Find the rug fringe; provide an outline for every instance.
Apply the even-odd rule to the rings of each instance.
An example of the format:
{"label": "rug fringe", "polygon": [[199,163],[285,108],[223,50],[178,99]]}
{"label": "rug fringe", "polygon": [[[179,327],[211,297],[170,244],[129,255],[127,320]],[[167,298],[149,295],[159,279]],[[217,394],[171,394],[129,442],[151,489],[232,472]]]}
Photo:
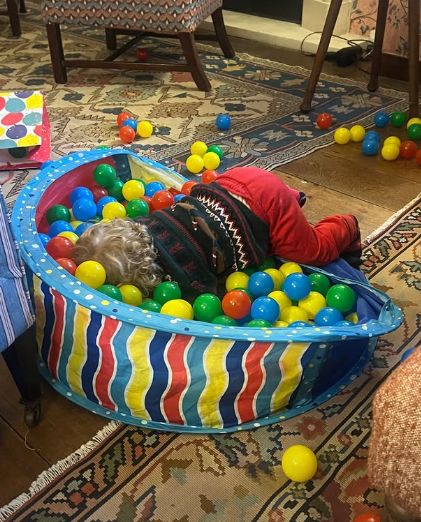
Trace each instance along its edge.
{"label": "rug fringe", "polygon": [[89,441],[67,457],[59,461],[48,469],[42,472],[35,481],[32,482],[27,493],[22,493],[8,504],[0,508],[0,522],[4,522],[14,513],[33,497],[40,492],[71,467],[79,462],[88,455],[110,435],[119,429],[123,425],[115,421],[111,421],[103,428]]}

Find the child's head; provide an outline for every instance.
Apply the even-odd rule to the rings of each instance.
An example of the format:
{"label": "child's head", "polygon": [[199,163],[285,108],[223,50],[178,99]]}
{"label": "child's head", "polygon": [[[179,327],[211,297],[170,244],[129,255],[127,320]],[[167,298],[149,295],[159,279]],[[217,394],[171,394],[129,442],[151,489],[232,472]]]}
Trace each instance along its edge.
{"label": "child's head", "polygon": [[89,260],[93,260],[102,264],[106,271],[108,283],[113,285],[124,284],[132,284],[136,286],[146,295],[162,280],[162,271],[156,261],[157,255],[146,225],[127,219],[115,219],[111,221],[95,224],[86,230],[75,245],[74,258],[77,264]]}

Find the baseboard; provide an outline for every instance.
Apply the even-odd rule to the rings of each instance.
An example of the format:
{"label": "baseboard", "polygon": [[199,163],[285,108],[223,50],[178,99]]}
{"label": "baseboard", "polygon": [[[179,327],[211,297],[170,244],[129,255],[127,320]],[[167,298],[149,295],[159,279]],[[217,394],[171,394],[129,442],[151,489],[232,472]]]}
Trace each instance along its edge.
{"label": "baseboard", "polygon": [[[401,80],[408,81],[408,61],[406,57],[402,56],[395,55],[389,54],[383,54],[382,59],[381,70],[381,74],[388,77]],[[420,73],[421,75],[421,61],[419,64]]]}

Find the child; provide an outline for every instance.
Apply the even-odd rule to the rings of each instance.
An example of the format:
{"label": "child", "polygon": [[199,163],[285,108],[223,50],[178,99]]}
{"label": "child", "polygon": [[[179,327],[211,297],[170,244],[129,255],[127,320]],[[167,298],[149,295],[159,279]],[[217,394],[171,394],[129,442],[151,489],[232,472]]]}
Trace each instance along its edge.
{"label": "child", "polygon": [[300,207],[300,198],[304,203],[302,194],[288,187],[277,176],[255,167],[238,167],[218,176],[217,181],[208,185],[200,184],[194,186],[191,195],[169,208],[153,212],[150,216],[136,220],[120,219],[93,225],[81,237],[75,247],[75,260],[78,264],[87,260],[95,260],[104,266],[109,284],[135,284],[146,296],[166,275],[179,283],[184,297],[193,298],[205,292],[217,293],[218,277],[251,266],[259,266],[267,256],[277,256],[301,263],[320,266],[328,263],[340,257],[352,256],[358,267],[361,252],[359,228],[356,218],[351,215],[336,215],[325,218],[314,226],[309,224]]}

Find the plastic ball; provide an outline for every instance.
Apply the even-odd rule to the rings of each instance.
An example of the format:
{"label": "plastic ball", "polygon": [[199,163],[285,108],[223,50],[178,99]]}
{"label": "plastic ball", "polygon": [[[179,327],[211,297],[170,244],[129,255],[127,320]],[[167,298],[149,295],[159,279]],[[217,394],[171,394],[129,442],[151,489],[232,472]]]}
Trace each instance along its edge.
{"label": "plastic ball", "polygon": [[421,165],[421,149],[417,151],[415,157],[417,165]]}
{"label": "plastic ball", "polygon": [[362,153],[367,156],[373,156],[377,155],[380,149],[380,143],[377,141],[373,139],[374,140],[365,140],[365,138],[361,146]]}
{"label": "plastic ball", "polygon": [[207,184],[211,183],[217,179],[218,175],[218,173],[213,170],[207,170],[203,172],[201,176],[201,182]]}
{"label": "plastic ball", "polygon": [[364,140],[374,140],[379,142],[380,144],[381,138],[380,134],[376,131],[372,130],[368,131],[367,131],[364,137]]}
{"label": "plastic ball", "polygon": [[67,258],[57,258],[56,261],[59,265],[72,275],[74,275],[77,267],[76,263],[71,259]]}
{"label": "plastic ball", "polygon": [[313,272],[308,276],[310,280],[311,286],[311,290],[319,293],[325,296],[331,284],[329,278],[325,275],[317,272]]}
{"label": "plastic ball", "polygon": [[174,196],[174,203],[177,203],[181,201],[186,197],[185,194],[177,194],[175,195]]}
{"label": "plastic ball", "polygon": [[196,154],[195,155],[191,155],[187,158],[186,163],[186,167],[188,171],[194,174],[198,174],[203,170],[204,166],[204,159],[200,156]]}
{"label": "plastic ball", "polygon": [[397,136],[390,136],[384,140],[383,145],[383,146],[388,145],[395,145],[398,147],[400,147],[401,141]]}
{"label": "plastic ball", "polygon": [[308,322],[308,315],[306,311],[298,306],[292,305],[293,306],[288,306],[282,309],[281,308],[280,320],[285,322],[289,324],[296,321],[301,321]]}
{"label": "plastic ball", "polygon": [[87,221],[95,217],[97,213],[97,206],[93,200],[94,199],[79,199],[75,201],[72,207],[72,211],[74,216],[77,220],[83,221]]}
{"label": "plastic ball", "polygon": [[148,121],[144,120],[138,123],[137,127],[137,131],[138,135],[142,138],[149,138],[153,133],[154,129],[153,125]]}
{"label": "plastic ball", "polygon": [[158,210],[162,209],[167,208],[174,204],[174,198],[172,194],[167,190],[162,190],[155,192],[151,199],[151,206],[154,210]]}
{"label": "plastic ball", "polygon": [[225,131],[229,130],[231,126],[231,117],[227,114],[220,114],[216,117],[215,124],[218,130]]}
{"label": "plastic ball", "polygon": [[258,266],[258,270],[261,271],[265,271],[266,269],[273,268],[277,268],[277,263],[274,258],[270,257],[269,257],[265,259],[262,264]]}
{"label": "plastic ball", "polygon": [[128,144],[132,143],[134,140],[136,136],[136,132],[135,131],[132,127],[128,126],[121,126],[119,130],[119,137],[123,143]]}
{"label": "plastic ball", "polygon": [[215,324],[223,326],[237,326],[238,322],[234,319],[225,315],[220,315],[211,320],[212,324]]}
{"label": "plastic ball", "polygon": [[71,191],[69,198],[71,205],[73,205],[76,200],[79,199],[92,199],[93,201],[94,197],[92,191],[90,190],[86,187],[80,186],[81,187],[77,187]]}
{"label": "plastic ball", "polygon": [[131,219],[135,219],[139,217],[145,217],[149,215],[149,206],[145,200],[141,199],[134,199],[127,203],[126,208],[127,216],[131,218]]}
{"label": "plastic ball", "polygon": [[94,224],[92,223],[81,223],[75,230],[75,232],[79,237],[89,228]]}
{"label": "plastic ball", "polygon": [[94,185],[91,189],[93,196],[94,201],[97,202],[102,198],[108,195],[108,191],[106,188],[99,185]]}
{"label": "plastic ball", "polygon": [[244,326],[248,327],[252,327],[254,328],[258,327],[263,328],[268,328],[272,326],[272,324],[268,321],[264,319],[251,319],[253,320],[247,322]]}
{"label": "plastic ball", "polygon": [[300,265],[294,262],[284,262],[279,268],[279,269],[285,277],[285,278],[289,275],[293,273],[303,273],[302,269]]}
{"label": "plastic ball", "polygon": [[259,271],[251,275],[248,282],[247,288],[251,293],[254,297],[267,296],[270,292],[274,291],[274,284],[272,279],[270,275],[264,272]]}
{"label": "plastic ball", "polygon": [[114,285],[108,284],[103,284],[97,288],[97,292],[98,291],[106,295],[110,298],[118,301],[122,301],[122,295],[118,287]]}
{"label": "plastic ball", "polygon": [[366,132],[363,126],[359,125],[355,125],[350,128],[351,141],[355,142],[359,142],[363,141]]}
{"label": "plastic ball", "polygon": [[199,296],[194,300],[193,307],[194,315],[195,319],[199,321],[210,322],[214,319],[222,314],[222,310],[221,301],[218,296],[211,293],[204,293]]}
{"label": "plastic ball", "polygon": [[322,308],[326,307],[326,299],[321,293],[313,291],[309,291],[311,292],[303,299],[299,300],[298,304],[300,308],[304,309],[307,313],[309,318],[313,320],[315,316]]}
{"label": "plastic ball", "polygon": [[105,196],[98,201],[96,205],[97,210],[97,214],[101,216],[104,208],[106,204],[113,202],[117,202],[117,199],[111,196]]}
{"label": "plastic ball", "polygon": [[374,116],[374,120],[375,126],[379,128],[383,128],[387,126],[389,123],[390,119],[389,115],[385,112],[384,111],[380,111]]}
{"label": "plastic ball", "polygon": [[204,168],[207,170],[214,170],[218,168],[220,164],[221,161],[219,155],[214,152],[207,152],[203,157],[204,164]]}
{"label": "plastic ball", "polygon": [[165,188],[166,188],[164,184],[158,181],[152,181],[148,183],[147,183],[145,187],[144,195],[148,197],[152,197],[155,193],[156,192],[160,190],[165,190]]}
{"label": "plastic ball", "polygon": [[146,62],[148,58],[148,52],[146,48],[137,48],[136,51],[136,57],[139,62]]}
{"label": "plastic ball", "polygon": [[124,181],[118,180],[108,189],[108,194],[115,199],[120,202],[124,200],[124,197],[122,191],[124,185]]}
{"label": "plastic ball", "polygon": [[82,224],[82,221],[78,220],[74,220],[70,222],[70,226],[71,225],[73,230],[75,231],[77,227],[81,224]]}
{"label": "plastic ball", "polygon": [[125,119],[122,124],[122,127],[127,126],[131,127],[135,132],[137,129],[137,121],[133,118],[127,118],[129,119]]}
{"label": "plastic ball", "polygon": [[54,205],[48,209],[46,215],[47,222],[50,224],[56,221],[65,221],[70,222],[71,216],[69,209],[63,205]]}
{"label": "plastic ball", "polygon": [[88,260],[81,263],[77,268],[75,273],[75,277],[84,283],[88,286],[96,289],[103,285],[106,279],[106,273],[105,269],[101,263],[92,260]]}
{"label": "plastic ball", "polygon": [[116,202],[108,202],[104,207],[102,212],[102,216],[103,218],[111,220],[117,218],[125,218],[127,214],[125,207],[120,203]]}
{"label": "plastic ball", "polygon": [[189,181],[184,183],[181,189],[181,192],[185,195],[190,195],[191,191],[196,184],[197,186],[197,182],[193,181]]}
{"label": "plastic ball", "polygon": [[129,284],[124,284],[118,287],[121,293],[123,303],[137,307],[141,305],[143,297],[141,292],[136,286]]}
{"label": "plastic ball", "polygon": [[196,141],[190,146],[191,155],[195,155],[204,156],[204,155],[208,150],[208,146],[202,141]]}
{"label": "plastic ball", "polygon": [[295,321],[291,323],[288,326],[292,328],[299,328],[308,327],[312,326],[307,322],[301,321]]}
{"label": "plastic ball", "polygon": [[222,300],[222,309],[225,315],[234,319],[238,320],[247,317],[250,311],[251,307],[251,300],[249,296],[244,292],[240,290],[233,290],[226,293]]}
{"label": "plastic ball", "polygon": [[165,281],[160,283],[154,288],[153,293],[153,299],[162,305],[168,301],[172,300],[176,300],[181,298],[181,291],[178,283],[169,281]]}
{"label": "plastic ball", "polygon": [[336,130],[334,134],[334,141],[338,144],[342,145],[346,144],[350,141],[351,137],[351,133],[350,133],[349,129],[345,128],[346,127],[341,127]]}
{"label": "plastic ball", "polygon": [[207,152],[212,152],[216,153],[219,157],[221,159],[222,159],[224,155],[223,151],[221,147],[217,145],[210,145],[207,150]]}
{"label": "plastic ball", "polygon": [[353,519],[353,522],[381,522],[381,516],[378,514],[374,512],[368,512],[360,514]]}
{"label": "plastic ball", "polygon": [[73,254],[74,246],[72,242],[68,239],[64,237],[57,236],[49,240],[45,247],[48,254],[55,260],[59,258],[72,258]]}
{"label": "plastic ball", "polygon": [[390,122],[392,126],[397,128],[403,126],[407,119],[407,115],[403,112],[399,111],[395,111],[397,112],[393,112],[390,116]]}
{"label": "plastic ball", "polygon": [[417,146],[415,142],[410,140],[406,140],[401,142],[400,149],[400,157],[407,160],[411,159],[416,156],[417,150]]}
{"label": "plastic ball", "polygon": [[415,348],[414,346],[413,348],[409,348],[409,349],[405,351],[401,357],[401,362],[405,361],[413,352],[414,354]]}
{"label": "plastic ball", "polygon": [[16,148],[12,148],[8,149],[8,152],[13,158],[20,159],[25,157],[28,151],[27,147],[18,147]]}
{"label": "plastic ball", "polygon": [[257,298],[252,304],[250,313],[253,320],[262,319],[267,321],[271,323],[275,322],[278,318],[280,314],[280,308],[276,300],[269,297],[262,296]]}
{"label": "plastic ball", "polygon": [[51,238],[49,235],[43,233],[39,233],[38,235],[41,242],[44,247],[46,247],[45,246]]}
{"label": "plastic ball", "polygon": [[66,231],[61,232],[57,235],[60,237],[65,237],[70,240],[74,244],[78,241],[79,237],[75,232],[66,230]]}
{"label": "plastic ball", "polygon": [[353,312],[349,314],[345,317],[345,320],[352,322],[354,324],[358,324],[359,320],[358,316],[356,312]]}
{"label": "plastic ball", "polygon": [[285,279],[283,273],[279,270],[275,268],[267,268],[263,270],[263,271],[269,275],[270,275],[274,284],[274,290],[280,290]]}
{"label": "plastic ball", "polygon": [[332,125],[333,121],[333,120],[332,116],[328,113],[322,113],[318,115],[316,119],[316,123],[319,128],[323,130],[327,130]]}
{"label": "plastic ball", "polygon": [[289,298],[294,301],[298,301],[308,296],[311,290],[311,282],[309,278],[305,274],[299,273],[291,274],[284,281],[282,289]]}
{"label": "plastic ball", "polygon": [[73,231],[73,227],[71,225],[68,221],[60,220],[56,221],[54,221],[49,227],[48,234],[50,237],[54,237],[58,235],[60,233],[66,231]]}
{"label": "plastic ball", "polygon": [[283,291],[279,290],[275,290],[275,291],[269,293],[268,296],[269,297],[273,299],[277,302],[279,306],[281,311],[285,308],[291,306],[292,304],[291,300],[287,296]]}
{"label": "plastic ball", "polygon": [[407,133],[408,137],[412,140],[420,140],[421,138],[421,124],[417,123],[414,124],[413,124],[407,129]]}
{"label": "plastic ball", "polygon": [[318,465],[316,456],[311,449],[303,445],[292,445],[283,454],[281,463],[283,471],[287,478],[293,481],[302,483],[311,480],[316,474]]}
{"label": "plastic ball", "polygon": [[194,316],[193,308],[189,302],[185,300],[181,299],[176,299],[165,302],[162,306],[160,312],[162,314],[177,317],[186,320],[192,320]]}
{"label": "plastic ball", "polygon": [[391,144],[387,144],[389,145],[384,145],[381,150],[381,154],[384,160],[391,161],[398,159],[400,152],[400,150],[399,146]]}
{"label": "plastic ball", "polygon": [[95,167],[94,172],[94,179],[97,184],[103,187],[108,188],[112,186],[117,180],[116,172],[113,166],[103,163],[105,164],[100,164]]}
{"label": "plastic ball", "polygon": [[138,180],[133,179],[128,181],[123,185],[122,190],[122,194],[124,198],[128,201],[141,198],[145,193],[145,188],[143,184]]}
{"label": "plastic ball", "polygon": [[343,320],[343,316],[340,311],[334,308],[329,307],[325,307],[320,310],[315,316],[314,321],[317,326],[332,326],[339,322],[339,321]]}
{"label": "plastic ball", "polygon": [[151,312],[155,312],[159,313],[161,309],[161,304],[156,301],[152,299],[146,299],[141,303],[140,307],[141,309],[146,310]]}
{"label": "plastic ball", "polygon": [[272,326],[278,328],[284,328],[288,327],[288,323],[284,321],[282,321],[278,320],[280,321],[275,321]]}
{"label": "plastic ball", "polygon": [[247,288],[249,277],[245,272],[238,271],[232,273],[227,276],[225,283],[225,287],[228,292],[235,289],[240,288]]}
{"label": "plastic ball", "polygon": [[355,291],[350,286],[343,284],[336,284],[330,287],[326,295],[326,302],[329,307],[335,308],[344,314],[352,310],[356,302],[357,296]]}
{"label": "plastic ball", "polygon": [[412,125],[415,124],[421,124],[421,118],[417,117],[413,117],[408,120],[406,125],[407,129]]}
{"label": "plastic ball", "polygon": [[131,118],[131,116],[129,113],[122,111],[117,117],[117,124],[119,127],[122,126],[123,122],[126,120]]}

